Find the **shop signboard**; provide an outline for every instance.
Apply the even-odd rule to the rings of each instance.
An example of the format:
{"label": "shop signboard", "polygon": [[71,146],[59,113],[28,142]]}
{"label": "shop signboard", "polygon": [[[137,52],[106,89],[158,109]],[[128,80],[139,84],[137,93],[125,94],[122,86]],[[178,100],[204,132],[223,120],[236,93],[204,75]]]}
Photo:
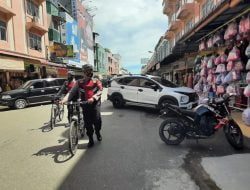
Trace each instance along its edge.
{"label": "shop signboard", "polygon": [[82,67],[82,65],[80,61],[80,38],[79,34],[78,25],[75,19],[74,19],[67,13],[65,13],[66,24],[65,22],[64,26],[65,24],[66,33],[65,38],[66,44],[69,44],[73,46],[73,50],[74,56],[72,57],[64,58],[64,63],[69,64],[67,65],[74,66],[80,68]]}
{"label": "shop signboard", "polygon": [[66,45],[59,43],[54,42],[54,45],[52,46],[50,46],[50,52],[56,56],[57,57],[73,57],[74,55],[73,49],[73,45]]}
{"label": "shop signboard", "polygon": [[84,6],[84,0],[76,0],[77,14],[78,27],[80,39],[80,59],[82,64],[86,64],[86,63],[94,65],[94,50],[93,31],[93,19],[91,15],[87,12]]}

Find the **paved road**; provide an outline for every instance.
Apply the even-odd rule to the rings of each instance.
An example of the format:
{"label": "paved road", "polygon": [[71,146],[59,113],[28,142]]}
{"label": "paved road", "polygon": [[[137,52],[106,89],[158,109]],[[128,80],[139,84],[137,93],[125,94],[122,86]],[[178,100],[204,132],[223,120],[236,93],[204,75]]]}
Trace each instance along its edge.
{"label": "paved road", "polygon": [[[201,141],[197,145],[195,141],[185,141],[179,146],[166,146],[160,139],[158,135],[158,127],[162,120],[158,116],[157,112],[152,109],[133,106],[128,106],[124,109],[118,110],[114,110],[110,102],[104,101],[102,106],[103,128],[103,140],[100,144],[98,141],[92,149],[86,149],[87,139],[81,140],[79,148],[76,155],[72,158],[68,150],[68,140],[67,142],[68,129],[65,125],[66,119],[59,123],[55,129],[49,132],[42,132],[45,127],[44,123],[48,122],[50,111],[50,105],[46,105],[30,107],[22,110],[3,110],[0,114],[1,127],[0,128],[0,146],[1,150],[0,155],[1,160],[0,165],[0,189],[40,189],[79,189],[94,190],[99,189],[118,190],[136,189],[174,190],[220,189],[201,166],[202,157],[210,157],[225,156],[241,152],[236,152],[229,146],[224,138],[221,134],[210,140]],[[244,153],[250,152],[247,147]]]}

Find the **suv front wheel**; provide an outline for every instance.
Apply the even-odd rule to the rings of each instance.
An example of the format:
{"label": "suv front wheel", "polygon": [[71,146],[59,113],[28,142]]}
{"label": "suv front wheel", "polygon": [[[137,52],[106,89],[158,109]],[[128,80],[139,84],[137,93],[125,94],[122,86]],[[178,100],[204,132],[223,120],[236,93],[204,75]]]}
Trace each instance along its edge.
{"label": "suv front wheel", "polygon": [[116,95],[112,97],[113,108],[114,107],[115,108],[121,109],[120,108],[124,107],[125,103],[125,102],[122,96],[120,95]]}

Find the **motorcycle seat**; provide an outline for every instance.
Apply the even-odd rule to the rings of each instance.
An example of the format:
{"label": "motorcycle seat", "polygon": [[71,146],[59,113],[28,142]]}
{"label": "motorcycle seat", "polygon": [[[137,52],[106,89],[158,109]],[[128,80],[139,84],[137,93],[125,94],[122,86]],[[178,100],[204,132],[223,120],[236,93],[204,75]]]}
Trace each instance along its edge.
{"label": "motorcycle seat", "polygon": [[195,112],[191,110],[181,109],[180,108],[180,112],[187,116],[192,117],[190,118],[195,118],[196,114]]}

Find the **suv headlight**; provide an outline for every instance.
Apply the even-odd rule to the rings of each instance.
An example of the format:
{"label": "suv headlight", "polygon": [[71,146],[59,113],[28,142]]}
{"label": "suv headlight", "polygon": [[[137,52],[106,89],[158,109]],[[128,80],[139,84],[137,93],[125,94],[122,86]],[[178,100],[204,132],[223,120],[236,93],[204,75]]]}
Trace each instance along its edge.
{"label": "suv headlight", "polygon": [[180,98],[181,103],[187,103],[189,101],[189,97],[187,96],[181,96],[181,100]]}
{"label": "suv headlight", "polygon": [[9,95],[2,95],[2,99],[11,99],[11,96]]}

